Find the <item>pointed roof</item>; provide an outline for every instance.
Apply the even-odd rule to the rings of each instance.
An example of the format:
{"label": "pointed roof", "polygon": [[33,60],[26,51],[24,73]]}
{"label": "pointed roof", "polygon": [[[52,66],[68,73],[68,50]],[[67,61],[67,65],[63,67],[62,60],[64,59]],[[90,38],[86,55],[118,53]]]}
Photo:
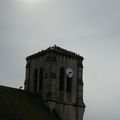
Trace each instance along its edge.
{"label": "pointed roof", "polygon": [[78,54],[75,53],[62,48],[58,46],[54,45],[54,46],[51,47],[51,46],[48,48],[44,50],[42,50],[39,52],[34,54],[27,57],[26,60],[38,57],[43,55],[47,53],[53,53],[65,56],[79,59],[83,60],[84,58]]}

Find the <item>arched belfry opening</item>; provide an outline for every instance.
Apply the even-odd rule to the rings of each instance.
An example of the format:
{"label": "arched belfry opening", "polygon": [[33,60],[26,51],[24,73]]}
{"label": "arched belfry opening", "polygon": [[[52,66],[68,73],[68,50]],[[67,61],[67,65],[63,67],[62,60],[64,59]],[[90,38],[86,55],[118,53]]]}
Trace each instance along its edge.
{"label": "arched belfry opening", "polygon": [[64,91],[65,78],[65,71],[64,67],[60,67],[59,78],[59,89],[60,91]]}
{"label": "arched belfry opening", "polygon": [[39,72],[39,90],[40,92],[43,88],[43,67],[40,67]]}
{"label": "arched belfry opening", "polygon": [[67,92],[71,92],[72,86],[72,78],[66,77],[67,81],[67,85],[66,90]]}
{"label": "arched belfry opening", "polygon": [[34,92],[37,92],[37,88],[38,76],[38,69],[35,69],[34,72],[34,83],[33,88],[34,86]]}
{"label": "arched belfry opening", "polygon": [[54,45],[54,46],[48,48],[32,55],[28,56],[26,59],[27,63],[26,64],[26,71],[25,86],[25,90],[29,92],[33,92],[39,94],[42,102],[48,107],[51,111],[55,110],[55,111],[61,119],[62,120],[83,120],[83,117],[85,109],[85,105],[83,101],[83,75],[83,57],[75,53]]}

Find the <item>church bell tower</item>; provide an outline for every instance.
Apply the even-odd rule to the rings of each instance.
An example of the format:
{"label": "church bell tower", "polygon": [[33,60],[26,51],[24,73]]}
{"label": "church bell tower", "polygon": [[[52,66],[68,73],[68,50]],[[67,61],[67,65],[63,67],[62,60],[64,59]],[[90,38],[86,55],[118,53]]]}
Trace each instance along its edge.
{"label": "church bell tower", "polygon": [[25,88],[23,88],[27,91],[34,92],[39,94],[42,96],[42,100],[45,105],[52,111],[56,112],[62,120],[83,120],[83,117],[85,109],[85,105],[83,101],[83,57],[75,53],[54,45],[54,46],[48,48],[37,53],[27,57],[26,60],[27,61],[26,68]]}

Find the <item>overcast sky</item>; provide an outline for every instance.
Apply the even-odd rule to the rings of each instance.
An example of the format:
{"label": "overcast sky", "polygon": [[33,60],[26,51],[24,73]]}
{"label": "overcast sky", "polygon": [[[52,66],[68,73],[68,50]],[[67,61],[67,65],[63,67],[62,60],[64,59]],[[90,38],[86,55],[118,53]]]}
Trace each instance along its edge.
{"label": "overcast sky", "polygon": [[78,53],[84,57],[84,100],[86,105],[86,109],[84,117],[84,120],[120,120],[120,60],[120,0],[0,0],[0,85],[1,85],[19,88],[20,85],[23,85],[25,78],[25,65],[26,63],[25,58],[30,55],[55,44],[59,46],[72,51]]}

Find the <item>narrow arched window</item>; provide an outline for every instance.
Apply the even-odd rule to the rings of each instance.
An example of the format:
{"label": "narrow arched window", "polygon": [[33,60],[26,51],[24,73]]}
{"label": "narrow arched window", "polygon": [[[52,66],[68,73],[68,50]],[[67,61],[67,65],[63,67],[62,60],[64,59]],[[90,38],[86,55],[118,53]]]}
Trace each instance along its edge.
{"label": "narrow arched window", "polygon": [[59,90],[64,90],[64,85],[65,79],[64,81],[65,77],[65,71],[63,67],[60,68],[59,81]]}
{"label": "narrow arched window", "polygon": [[71,92],[72,82],[72,78],[68,78],[67,76],[67,92]]}
{"label": "narrow arched window", "polygon": [[34,72],[34,92],[37,92],[37,87],[38,75],[38,69],[35,69]]}
{"label": "narrow arched window", "polygon": [[26,81],[25,88],[28,92],[30,89],[30,73],[31,63],[27,63],[26,66]]}
{"label": "narrow arched window", "polygon": [[42,66],[39,70],[39,90],[42,90],[43,86],[43,70]]}

